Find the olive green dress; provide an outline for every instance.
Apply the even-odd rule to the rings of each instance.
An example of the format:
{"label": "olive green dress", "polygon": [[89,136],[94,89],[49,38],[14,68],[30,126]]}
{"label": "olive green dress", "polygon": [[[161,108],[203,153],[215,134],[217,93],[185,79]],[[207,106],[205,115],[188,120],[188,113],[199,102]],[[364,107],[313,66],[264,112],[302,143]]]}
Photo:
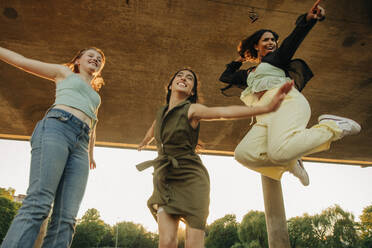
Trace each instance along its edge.
{"label": "olive green dress", "polygon": [[184,101],[176,106],[167,113],[168,105],[161,108],[157,113],[154,134],[155,139],[157,143],[158,156],[155,160],[147,161],[137,165],[137,169],[140,171],[152,166],[154,167],[153,180],[154,190],[152,195],[148,201],[148,206],[155,219],[158,207],[162,207],[166,213],[179,217],[191,227],[204,230],[209,212],[209,204],[210,182],[208,173],[201,161],[199,156],[195,152],[195,148],[198,142],[199,126],[195,129],[190,125],[188,118],[188,111],[191,104],[189,101]]}

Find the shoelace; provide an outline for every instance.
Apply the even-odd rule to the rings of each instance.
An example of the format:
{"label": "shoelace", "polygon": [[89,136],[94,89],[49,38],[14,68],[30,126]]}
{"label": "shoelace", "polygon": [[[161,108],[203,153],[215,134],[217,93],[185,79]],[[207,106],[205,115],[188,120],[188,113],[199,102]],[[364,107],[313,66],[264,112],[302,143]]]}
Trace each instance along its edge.
{"label": "shoelace", "polygon": [[337,119],[333,118],[325,118],[321,120],[321,122],[324,121],[330,120],[335,121],[338,126],[343,129],[344,132],[350,132],[351,130],[351,128],[350,123],[344,120]]}

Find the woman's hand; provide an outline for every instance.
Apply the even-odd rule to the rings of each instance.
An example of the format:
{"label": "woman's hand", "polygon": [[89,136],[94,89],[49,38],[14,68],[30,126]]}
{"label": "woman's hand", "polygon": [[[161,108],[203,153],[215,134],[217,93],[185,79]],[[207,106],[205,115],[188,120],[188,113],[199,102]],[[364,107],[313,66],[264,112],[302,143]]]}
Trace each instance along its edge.
{"label": "woman's hand", "polygon": [[138,145],[137,150],[140,151],[148,144],[143,143],[145,142],[143,141]]}
{"label": "woman's hand", "polygon": [[92,170],[96,168],[96,163],[94,159],[92,158],[90,158],[90,164],[89,162],[90,166],[91,171]]}
{"label": "woman's hand", "polygon": [[324,8],[323,8],[319,5],[321,1],[322,0],[317,0],[307,14],[306,20],[309,21],[312,19],[316,19],[320,21],[323,21],[325,18],[325,12]]}
{"label": "woman's hand", "polygon": [[138,144],[137,150],[140,151],[146,146],[151,143],[154,138],[154,130],[156,122],[156,120],[154,120],[151,126],[148,130],[144,138],[139,145]]}
{"label": "woman's hand", "polygon": [[292,88],[294,84],[294,82],[293,80],[290,82],[285,83],[282,87],[281,85],[281,87],[268,105],[268,112],[276,111],[280,106],[285,97]]}

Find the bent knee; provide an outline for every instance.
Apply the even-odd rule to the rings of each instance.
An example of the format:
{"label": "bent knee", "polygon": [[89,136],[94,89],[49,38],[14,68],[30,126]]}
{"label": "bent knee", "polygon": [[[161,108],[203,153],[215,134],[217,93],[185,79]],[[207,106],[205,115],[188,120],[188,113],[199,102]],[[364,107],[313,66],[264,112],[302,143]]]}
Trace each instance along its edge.
{"label": "bent knee", "polygon": [[234,157],[237,161],[245,166],[253,166],[257,163],[261,162],[262,158],[259,155],[259,154],[254,153],[254,150],[250,148],[239,146],[237,146],[234,152]]}
{"label": "bent knee", "polygon": [[251,155],[247,152],[247,149],[242,147],[238,145],[235,149],[234,152],[234,157],[238,162],[243,164],[250,160]]}

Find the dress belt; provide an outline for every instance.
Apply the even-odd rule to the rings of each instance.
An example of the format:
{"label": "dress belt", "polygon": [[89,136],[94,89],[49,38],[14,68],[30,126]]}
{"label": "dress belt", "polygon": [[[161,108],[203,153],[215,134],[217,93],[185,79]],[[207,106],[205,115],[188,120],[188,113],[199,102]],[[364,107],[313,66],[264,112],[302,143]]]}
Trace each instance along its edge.
{"label": "dress belt", "polygon": [[146,161],[136,165],[136,168],[140,171],[142,171],[152,166],[153,166],[155,170],[154,173],[155,174],[159,171],[167,166],[171,165],[174,168],[178,168],[180,167],[178,162],[177,159],[179,159],[187,155],[191,155],[194,154],[193,151],[186,151],[182,153],[178,153],[178,154],[174,156],[167,154],[159,154],[157,158],[153,160]]}

